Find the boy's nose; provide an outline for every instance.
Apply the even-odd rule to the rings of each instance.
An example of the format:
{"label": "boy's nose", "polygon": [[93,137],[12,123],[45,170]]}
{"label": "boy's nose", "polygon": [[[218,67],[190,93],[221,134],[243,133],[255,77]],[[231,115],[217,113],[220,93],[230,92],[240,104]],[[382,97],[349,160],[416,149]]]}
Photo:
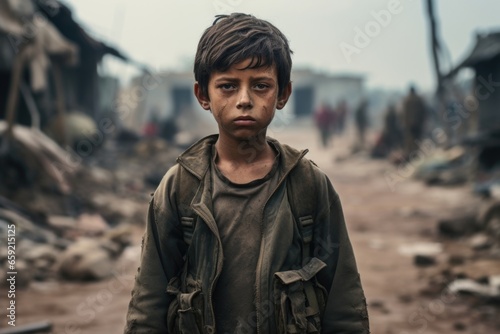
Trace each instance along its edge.
{"label": "boy's nose", "polygon": [[253,103],[250,95],[247,89],[241,89],[241,90],[238,96],[238,99],[236,107],[239,109],[245,109],[253,107]]}

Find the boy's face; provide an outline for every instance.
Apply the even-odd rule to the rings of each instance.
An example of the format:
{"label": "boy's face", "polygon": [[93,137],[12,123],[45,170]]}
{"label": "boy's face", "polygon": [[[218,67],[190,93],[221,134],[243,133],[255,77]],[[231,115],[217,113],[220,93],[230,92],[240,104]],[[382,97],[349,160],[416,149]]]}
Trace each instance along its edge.
{"label": "boy's face", "polygon": [[282,95],[278,96],[278,84],[276,66],[247,69],[242,69],[248,66],[251,60],[249,59],[233,65],[225,72],[212,72],[208,85],[208,97],[202,94],[198,83],[195,84],[195,94],[200,104],[204,109],[212,112],[219,128],[219,136],[239,140],[243,140],[260,135],[265,135],[268,126],[272,120],[276,109],[283,109],[291,93],[291,84],[287,84]]}

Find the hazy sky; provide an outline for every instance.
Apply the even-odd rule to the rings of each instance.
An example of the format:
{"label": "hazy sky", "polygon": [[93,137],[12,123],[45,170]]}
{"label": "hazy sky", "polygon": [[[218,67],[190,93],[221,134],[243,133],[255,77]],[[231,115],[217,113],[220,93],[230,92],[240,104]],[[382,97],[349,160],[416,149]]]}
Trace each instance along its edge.
{"label": "hazy sky", "polygon": [[[337,0],[290,1],[282,0],[167,0],[64,0],[71,7],[78,21],[95,36],[111,43],[139,62],[147,64],[155,71],[166,69],[190,69],[198,41],[204,29],[212,23],[215,14],[235,12],[249,13],[272,22],[289,38],[293,54],[294,67],[304,66],[334,73],[353,73],[366,75],[368,87],[377,87],[405,89],[411,81],[416,83],[419,88],[428,90],[434,88],[434,76],[428,41],[428,22],[424,0]],[[476,33],[500,29],[500,0],[442,0],[437,2],[436,9],[441,35],[450,52],[452,64],[457,64],[470,50],[473,45]],[[104,67],[109,72],[124,77],[130,76],[133,70],[129,67],[107,60]]]}

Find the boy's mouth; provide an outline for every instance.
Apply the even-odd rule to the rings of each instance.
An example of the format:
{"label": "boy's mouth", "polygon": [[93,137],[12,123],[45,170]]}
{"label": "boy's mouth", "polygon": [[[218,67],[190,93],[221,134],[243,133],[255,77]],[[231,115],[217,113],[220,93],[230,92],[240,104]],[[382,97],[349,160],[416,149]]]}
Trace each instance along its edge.
{"label": "boy's mouth", "polygon": [[252,125],[256,122],[254,118],[249,116],[240,116],[235,119],[234,122],[236,125],[245,126]]}

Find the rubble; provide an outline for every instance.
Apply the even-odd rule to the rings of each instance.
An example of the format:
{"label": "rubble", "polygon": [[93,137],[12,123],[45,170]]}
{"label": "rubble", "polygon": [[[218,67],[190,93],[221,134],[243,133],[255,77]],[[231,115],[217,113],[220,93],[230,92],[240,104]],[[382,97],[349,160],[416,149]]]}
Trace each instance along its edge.
{"label": "rubble", "polygon": [[467,235],[472,233],[478,231],[479,227],[477,223],[475,215],[470,215],[468,216],[461,216],[445,219],[440,220],[438,223],[438,230],[441,235],[452,237],[458,237]]}
{"label": "rubble", "polygon": [[471,157],[467,155],[465,149],[459,146],[455,146],[447,150],[437,149],[431,155],[426,157],[417,167],[414,174],[415,178],[423,181],[430,185],[435,185],[450,186],[463,184],[468,181],[470,173],[471,161]]}
{"label": "rubble", "polygon": [[130,233],[125,229],[121,229],[113,231],[98,239],[84,238],[80,238],[73,244],[68,247],[61,256],[58,266],[58,271],[63,278],[82,281],[103,279],[112,275],[114,268],[114,263],[124,250],[130,243],[128,239]]}
{"label": "rubble", "polygon": [[449,284],[448,287],[449,291],[453,293],[469,293],[478,296],[494,300],[500,301],[500,276],[493,276],[488,278],[487,282],[480,283],[476,281],[469,279],[458,279]]}
{"label": "rubble", "polygon": [[431,242],[427,243],[416,243],[409,245],[403,245],[398,248],[399,252],[404,255],[411,256],[421,255],[424,256],[434,256],[439,254],[443,252],[443,247],[441,243],[434,243]]}
{"label": "rubble", "polygon": [[489,249],[493,244],[489,236],[483,233],[480,233],[473,236],[469,239],[469,243],[472,248],[477,251],[482,250]]}
{"label": "rubble", "polygon": [[[440,219],[437,223],[437,228],[442,247],[442,253],[438,256],[445,256],[448,261],[437,261],[438,254],[422,255],[413,248],[413,252],[406,252],[415,254],[415,264],[425,268],[433,266],[420,273],[427,281],[427,286],[421,290],[422,294],[432,298],[441,295],[444,291],[462,298],[457,298],[454,304],[461,305],[470,310],[487,305],[495,309],[491,312],[497,313],[500,305],[500,237],[500,226],[499,222],[500,216],[500,203],[494,200],[483,199],[480,203],[476,203],[456,209],[452,218]],[[465,325],[456,323],[457,330],[464,330]],[[478,312],[483,315],[487,313],[483,311]]]}
{"label": "rubble", "polygon": [[[149,141],[138,146],[143,150],[138,157],[126,150],[122,151],[116,143],[110,142],[94,154],[90,159],[83,161],[70,173],[63,173],[67,187],[64,193],[59,189],[44,186],[42,178],[38,176],[32,179],[29,184],[21,185],[14,191],[5,187],[0,187],[0,232],[6,229],[8,224],[16,224],[17,240],[16,266],[23,272],[19,277],[19,288],[25,288],[33,282],[55,282],[59,280],[72,280],[81,281],[100,280],[111,276],[122,255],[131,256],[126,250],[130,242],[130,225],[144,224],[150,194],[156,185],[145,182],[146,176],[156,172],[160,176],[173,164],[179,151],[167,146],[164,141]],[[4,273],[7,265],[5,256],[0,256],[0,268]],[[26,171],[36,168],[40,165],[26,164]],[[147,158],[152,162],[146,166],[142,162]],[[50,138],[46,140],[58,147]]]}
{"label": "rubble", "polygon": [[420,267],[426,267],[431,266],[436,264],[436,260],[435,257],[426,255],[415,255],[414,260],[414,264]]}

